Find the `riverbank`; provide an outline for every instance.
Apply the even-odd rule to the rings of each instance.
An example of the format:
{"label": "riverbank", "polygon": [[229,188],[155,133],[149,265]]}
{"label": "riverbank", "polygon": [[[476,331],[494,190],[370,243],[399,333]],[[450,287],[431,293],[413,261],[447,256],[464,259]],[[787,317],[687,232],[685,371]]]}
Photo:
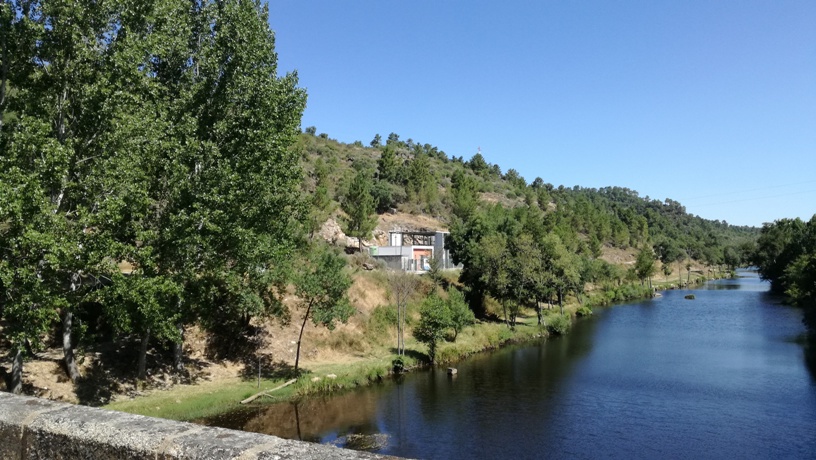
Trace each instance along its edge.
{"label": "riverbank", "polygon": [[[103,407],[110,409],[131,413],[176,420],[194,420],[214,416],[240,407],[240,401],[259,392],[274,388],[286,382],[290,376],[282,376],[272,378],[262,378],[259,385],[257,378],[224,378],[213,381],[205,381],[192,385],[180,384],[164,390],[151,390],[130,399],[121,399]],[[396,357],[385,348],[379,352],[356,361],[340,363],[319,363],[307,367],[295,383],[263,396],[250,404],[266,404],[293,400],[344,391],[381,381],[392,376],[392,360]],[[536,316],[531,312],[527,312],[520,317],[513,331],[502,322],[480,322],[462,331],[456,341],[442,344],[437,351],[437,366],[451,364],[475,354],[495,349],[508,344],[542,340],[548,336],[546,328],[538,326]],[[406,336],[406,352],[403,363],[410,372],[428,367],[425,346]],[[565,305],[565,314],[574,315],[577,304]],[[558,310],[554,308],[545,313],[545,319],[557,314]]]}
{"label": "riverbank", "polygon": [[[599,452],[611,452],[614,457],[636,458],[733,457],[808,458],[815,446],[812,431],[816,406],[813,391],[814,373],[809,370],[798,339],[805,330],[801,322],[802,310],[778,304],[779,299],[767,294],[767,283],[742,273],[737,279],[709,283],[689,291],[663,291],[660,299],[630,302],[610,309],[596,309],[592,319],[576,321],[568,335],[545,342],[506,347],[456,363],[457,377],[448,376],[443,368],[411,374],[397,384],[377,385],[336,395],[234,411],[205,422],[218,426],[414,458],[524,458],[533,455],[593,458]],[[779,399],[780,388],[792,397]],[[684,299],[693,292],[695,301]]]}
{"label": "riverbank", "polygon": [[[150,416],[186,421],[207,418],[240,408],[240,402],[250,396],[282,385],[293,376],[284,372],[278,375],[258,379],[254,376],[225,378],[188,385],[182,384],[161,390],[151,390],[130,399],[121,399],[104,406],[109,409]],[[389,344],[394,330],[387,329],[376,346],[372,345],[366,354],[355,359],[332,362],[312,362],[305,367],[295,383],[260,397],[250,404],[260,405],[312,397],[350,390],[391,378],[395,356]],[[454,342],[444,342],[438,347],[435,366],[450,365],[475,354],[489,351],[508,345],[547,339],[551,335],[546,326],[561,314],[558,306],[545,306],[542,311],[543,325],[539,326],[534,309],[523,309],[513,330],[500,320],[480,321],[462,331]],[[599,289],[584,296],[581,302],[574,299],[564,305],[564,315],[574,320],[580,315],[578,311],[648,298],[654,292],[646,286],[629,285],[603,290]],[[408,334],[405,338],[406,351],[402,361],[409,372],[430,367],[427,361],[427,348]],[[671,280],[653,282],[653,289],[664,290],[678,288]],[[368,321],[372,331],[377,329],[370,325],[378,316],[375,307]],[[692,277],[692,286],[706,281],[703,276]],[[374,333],[369,339],[376,345],[378,339]],[[499,313],[498,305],[491,305],[494,312]]]}

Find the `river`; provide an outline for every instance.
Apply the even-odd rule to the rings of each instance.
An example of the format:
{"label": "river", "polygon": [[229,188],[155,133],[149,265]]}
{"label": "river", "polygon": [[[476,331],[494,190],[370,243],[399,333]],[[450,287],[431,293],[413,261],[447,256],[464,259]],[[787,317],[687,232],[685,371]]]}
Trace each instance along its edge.
{"label": "river", "polygon": [[[211,420],[211,424],[415,458],[628,458],[816,458],[816,371],[805,364],[801,311],[783,305],[767,292],[768,286],[750,272],[741,272],[738,279],[713,281],[695,290],[668,291],[656,299],[595,310],[595,316],[577,321],[569,335],[533,345],[512,347],[474,357],[458,364],[459,375],[451,378],[441,369],[407,375],[400,383],[386,383],[332,397],[246,409]],[[697,299],[683,299],[691,292]]]}

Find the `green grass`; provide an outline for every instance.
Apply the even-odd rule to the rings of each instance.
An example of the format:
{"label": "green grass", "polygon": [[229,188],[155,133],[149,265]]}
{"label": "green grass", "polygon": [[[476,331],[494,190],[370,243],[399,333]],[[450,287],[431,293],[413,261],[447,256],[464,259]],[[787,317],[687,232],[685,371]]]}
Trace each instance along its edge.
{"label": "green grass", "polygon": [[[283,383],[286,379],[262,380],[259,391],[256,380],[243,380],[235,378],[227,381],[205,382],[192,386],[180,386],[164,391],[158,391],[130,400],[119,401],[106,405],[107,409],[177,420],[197,420],[241,408],[240,401],[262,390],[273,388]],[[309,368],[295,384],[276,391],[272,395],[259,398],[251,404],[265,404],[349,390],[389,378],[394,357],[389,346],[372,343],[378,339],[372,337],[370,349],[362,360],[349,363],[327,364]],[[449,364],[486,350],[494,349],[506,344],[535,340],[548,337],[547,331],[537,325],[536,316],[531,310],[519,316],[515,329],[510,330],[504,323],[492,322],[481,322],[462,331],[455,342],[445,342],[440,345],[437,354],[437,365]],[[404,358],[406,369],[426,366],[427,348],[408,334],[405,339],[407,353]],[[379,313],[373,329],[388,328],[389,314],[383,311]],[[363,339],[362,335],[353,339],[347,347],[356,348]],[[546,318],[556,314],[556,309],[544,313]],[[576,308],[571,305],[564,308],[568,314]],[[338,337],[337,342],[346,342],[350,337]]]}
{"label": "green grass", "polygon": [[[130,413],[175,420],[192,420],[217,415],[240,407],[239,402],[244,399],[264,389],[269,389],[282,384],[285,380],[261,380],[261,390],[257,389],[257,381],[244,381],[236,379],[228,382],[210,383],[204,383],[192,386],[187,385],[175,387],[165,391],[157,391],[145,396],[130,400],[118,401],[109,404],[103,408]],[[283,401],[292,397],[295,390],[293,385],[274,392],[273,398],[262,398],[266,401]]]}
{"label": "green grass", "polygon": [[[119,401],[109,404],[104,408],[124,412],[168,419],[187,421],[209,417],[241,408],[240,401],[263,390],[273,388],[284,383],[287,379],[261,380],[260,390],[256,380],[247,380],[233,379],[229,381],[214,383],[207,382],[192,386],[187,385],[175,387],[165,391],[158,391],[130,400]],[[331,393],[363,386],[382,379],[389,375],[391,364],[390,359],[373,359],[355,363],[318,366],[302,375],[295,384],[277,390],[269,395],[258,398],[252,404],[265,404],[284,401],[302,397]],[[331,373],[336,378],[328,378]]]}

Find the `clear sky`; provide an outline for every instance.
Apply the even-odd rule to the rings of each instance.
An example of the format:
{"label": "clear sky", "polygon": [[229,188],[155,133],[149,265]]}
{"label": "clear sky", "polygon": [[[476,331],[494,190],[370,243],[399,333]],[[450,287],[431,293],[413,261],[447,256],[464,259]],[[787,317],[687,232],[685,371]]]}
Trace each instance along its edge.
{"label": "clear sky", "polygon": [[693,214],[741,225],[757,225],[786,217],[810,218],[816,211],[816,0],[772,0],[525,1],[269,0],[271,28],[275,30],[280,72],[296,70],[309,98],[302,123],[343,142],[362,141],[366,146],[377,132],[385,138],[391,132],[468,159],[480,148],[486,160],[506,170],[515,167],[529,182],[538,176],[555,185],[591,187],[623,186],[650,198],[678,200]]}

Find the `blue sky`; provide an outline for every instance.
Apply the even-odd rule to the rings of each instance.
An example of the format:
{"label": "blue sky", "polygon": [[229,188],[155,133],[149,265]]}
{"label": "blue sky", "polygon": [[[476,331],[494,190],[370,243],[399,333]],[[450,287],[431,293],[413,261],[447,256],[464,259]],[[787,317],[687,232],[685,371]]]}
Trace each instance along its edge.
{"label": "blue sky", "polygon": [[269,0],[270,24],[275,33],[280,72],[296,70],[309,96],[302,123],[345,143],[359,140],[367,145],[378,132],[437,146],[448,154],[469,158],[480,148],[488,162],[517,170],[529,181],[538,176],[555,185],[595,187],[614,185],[637,190],[644,197],[679,200],[692,214],[740,225],[757,225],[786,217],[810,218],[816,211],[816,1],[718,1],[402,1],[390,0],[354,1]]}

